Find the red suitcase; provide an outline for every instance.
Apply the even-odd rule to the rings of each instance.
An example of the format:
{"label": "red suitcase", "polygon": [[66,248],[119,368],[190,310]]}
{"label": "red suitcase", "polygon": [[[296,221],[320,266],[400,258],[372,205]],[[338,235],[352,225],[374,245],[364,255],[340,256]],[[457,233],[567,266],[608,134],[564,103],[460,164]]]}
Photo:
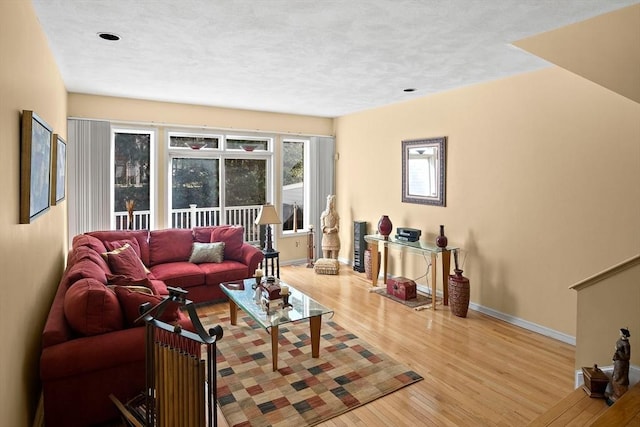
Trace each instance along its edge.
{"label": "red suitcase", "polygon": [[396,277],[387,279],[386,288],[387,286],[387,293],[394,296],[399,299],[406,300],[413,299],[417,297],[416,283],[412,280],[408,279],[404,277]]}

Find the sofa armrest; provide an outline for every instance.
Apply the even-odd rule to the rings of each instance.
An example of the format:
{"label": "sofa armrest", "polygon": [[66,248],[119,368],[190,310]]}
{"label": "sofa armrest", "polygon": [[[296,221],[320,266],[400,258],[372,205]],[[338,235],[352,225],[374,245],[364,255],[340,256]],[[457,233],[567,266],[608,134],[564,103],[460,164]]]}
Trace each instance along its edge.
{"label": "sofa armrest", "polygon": [[67,288],[67,281],[64,276],[59,285],[46,320],[42,334],[42,346],[46,347],[66,342],[72,338],[72,332],[66,320],[64,312],[64,299]]}
{"label": "sofa armrest", "polygon": [[247,243],[243,243],[242,249],[243,263],[248,266],[248,277],[253,276],[257,268],[259,263],[263,261],[264,257],[262,251],[254,246]]}

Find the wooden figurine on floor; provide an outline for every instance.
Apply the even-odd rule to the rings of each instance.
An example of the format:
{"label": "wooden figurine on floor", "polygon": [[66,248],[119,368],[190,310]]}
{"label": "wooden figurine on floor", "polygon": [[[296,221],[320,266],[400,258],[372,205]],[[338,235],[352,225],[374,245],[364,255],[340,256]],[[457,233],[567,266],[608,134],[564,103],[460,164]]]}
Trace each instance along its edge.
{"label": "wooden figurine on floor", "polygon": [[620,329],[621,335],[617,341],[615,347],[615,352],[613,356],[614,368],[611,383],[612,381],[612,393],[608,396],[607,403],[610,405],[616,401],[628,390],[629,382],[630,351],[630,345],[629,341],[630,333],[627,328]]}

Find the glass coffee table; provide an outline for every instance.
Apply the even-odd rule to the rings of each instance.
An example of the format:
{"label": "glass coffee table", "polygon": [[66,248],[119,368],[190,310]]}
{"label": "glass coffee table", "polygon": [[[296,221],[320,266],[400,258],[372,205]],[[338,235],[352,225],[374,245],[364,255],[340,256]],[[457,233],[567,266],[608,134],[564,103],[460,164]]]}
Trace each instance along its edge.
{"label": "glass coffee table", "polygon": [[273,371],[277,371],[278,359],[278,348],[279,326],[309,318],[311,340],[312,358],[319,358],[320,333],[322,316],[326,314],[333,315],[333,311],[314,300],[304,293],[281,281],[279,285],[288,285],[290,294],[288,301],[290,307],[273,307],[267,313],[261,304],[255,302],[255,289],[251,289],[255,282],[255,278],[245,279],[246,280],[223,283],[219,286],[229,299],[230,323],[236,326],[238,308],[240,308],[261,326],[271,335],[272,353],[272,365]]}

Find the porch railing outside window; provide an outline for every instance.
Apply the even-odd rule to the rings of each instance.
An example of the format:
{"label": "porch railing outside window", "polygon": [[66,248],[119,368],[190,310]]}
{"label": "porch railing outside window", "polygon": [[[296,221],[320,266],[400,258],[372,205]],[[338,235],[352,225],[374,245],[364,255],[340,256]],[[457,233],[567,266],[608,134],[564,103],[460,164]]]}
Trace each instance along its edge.
{"label": "porch railing outside window", "polygon": [[138,211],[134,211],[133,219],[133,223],[129,225],[128,212],[126,211],[114,212],[115,226],[115,230],[127,230],[125,229],[140,230],[149,229],[150,225],[150,220],[151,212],[148,210],[142,210]]}
{"label": "porch railing outside window", "polygon": [[[198,208],[195,204],[186,209],[173,209],[171,212],[171,228],[188,228],[204,226],[212,226],[224,224],[231,225],[239,225],[244,227],[244,238],[247,243],[256,244],[260,242],[260,231],[259,226],[254,224],[256,218],[259,212],[261,205],[230,207],[225,208],[223,216],[219,207]],[[134,211],[133,223],[131,229],[137,230],[144,229],[149,229],[150,223],[150,211]],[[128,219],[128,214],[125,210],[120,212],[115,212],[115,218],[116,230],[124,230],[129,228]],[[221,222],[221,216],[225,218]]]}

